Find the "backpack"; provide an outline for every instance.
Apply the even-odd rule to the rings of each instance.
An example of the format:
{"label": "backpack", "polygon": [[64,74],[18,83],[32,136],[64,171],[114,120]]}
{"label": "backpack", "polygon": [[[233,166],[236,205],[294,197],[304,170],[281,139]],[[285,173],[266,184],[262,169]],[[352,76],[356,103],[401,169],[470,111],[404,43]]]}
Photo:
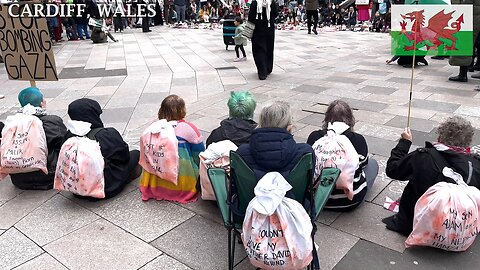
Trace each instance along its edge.
{"label": "backpack", "polygon": [[177,122],[168,122],[164,118],[151,124],[142,134],[140,138],[140,158],[139,165],[141,165],[144,170],[176,185],[178,180],[179,161],[178,142],[174,128]]}
{"label": "backpack", "polygon": [[60,191],[64,190],[81,196],[85,196],[97,198],[105,198],[105,189],[104,172],[105,162],[99,144],[96,140],[96,134],[103,128],[96,128],[87,133],[84,137],[72,137],[65,141],[60,150],[54,181],[54,188]]}
{"label": "backpack", "polygon": [[5,176],[9,174],[22,173],[26,173],[40,170],[48,175],[47,162],[48,150],[47,143],[42,121],[37,117],[33,115],[33,111],[29,109],[35,108],[29,104],[24,107],[24,113],[18,113],[12,116],[8,116],[5,122],[5,126],[2,131],[2,139],[0,145],[0,175]]}
{"label": "backpack", "polygon": [[341,122],[336,122],[334,123],[329,123],[328,126],[327,134],[315,142],[312,147],[316,156],[316,161],[314,179],[317,179],[323,168],[327,168],[332,167],[340,169],[341,173],[336,184],[336,189],[343,189],[348,198],[351,200],[353,199],[353,183],[355,172],[359,166],[359,155],[350,141],[346,136],[341,134],[349,128],[349,126]]}
{"label": "backpack", "polygon": [[450,168],[444,167],[442,171],[443,175],[455,180],[457,184],[442,182],[437,183],[431,187],[420,197],[415,206],[413,226],[413,230],[405,242],[407,248],[414,246],[428,246],[449,251],[465,251],[472,245],[480,228],[479,216],[480,192],[476,187],[468,186],[464,181],[461,175],[455,172]]}
{"label": "backpack", "polygon": [[387,3],[383,2],[384,3],[379,3],[379,10],[378,10],[381,15],[385,15],[387,12]]}
{"label": "backpack", "polygon": [[244,247],[251,263],[256,267],[267,270],[274,269],[286,269],[293,270],[302,269],[308,266],[313,258],[313,245],[312,234],[313,226],[309,216],[301,204],[294,200],[285,197],[286,192],[293,188],[283,177],[279,172],[270,172],[260,179],[254,190],[255,196],[250,202],[247,208],[245,217],[242,228],[242,239]]}

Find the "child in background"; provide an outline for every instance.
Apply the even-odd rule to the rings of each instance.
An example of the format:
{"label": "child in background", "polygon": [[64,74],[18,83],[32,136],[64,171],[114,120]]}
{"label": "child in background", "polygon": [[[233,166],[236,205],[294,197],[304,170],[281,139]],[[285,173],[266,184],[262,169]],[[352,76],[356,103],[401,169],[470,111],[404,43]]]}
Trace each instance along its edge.
{"label": "child in background", "polygon": [[[243,19],[240,17],[236,17],[234,23],[236,27],[234,39],[235,43],[235,50],[237,58],[233,60],[235,61],[233,62],[246,61],[247,59],[246,54],[244,48],[247,44],[247,39],[242,35],[243,29],[244,31]],[[240,57],[239,50],[241,50],[244,57]]]}

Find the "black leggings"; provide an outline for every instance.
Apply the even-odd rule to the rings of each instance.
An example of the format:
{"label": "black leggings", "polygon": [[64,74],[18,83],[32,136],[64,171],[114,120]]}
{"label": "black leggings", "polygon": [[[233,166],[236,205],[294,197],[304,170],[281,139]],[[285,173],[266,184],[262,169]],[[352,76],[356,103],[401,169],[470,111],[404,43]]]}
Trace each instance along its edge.
{"label": "black leggings", "polygon": [[235,50],[237,58],[241,57],[240,56],[239,51],[239,49],[242,51],[243,57],[246,57],[246,55],[243,44],[241,45],[237,45],[235,46]]}
{"label": "black leggings", "polygon": [[313,24],[313,29],[316,30],[318,22],[319,17],[318,16],[318,11],[316,10],[308,10],[306,11],[307,19],[307,23],[308,31],[310,32],[312,24]]}

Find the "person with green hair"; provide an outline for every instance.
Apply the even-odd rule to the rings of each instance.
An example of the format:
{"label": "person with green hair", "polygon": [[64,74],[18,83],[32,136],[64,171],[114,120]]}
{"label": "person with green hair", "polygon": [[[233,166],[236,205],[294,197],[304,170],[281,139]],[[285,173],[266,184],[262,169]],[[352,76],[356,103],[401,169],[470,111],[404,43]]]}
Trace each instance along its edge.
{"label": "person with green hair", "polygon": [[213,130],[207,139],[206,144],[207,148],[211,143],[225,140],[229,140],[238,146],[249,142],[250,136],[253,130],[256,128],[257,124],[253,119],[254,112],[256,107],[256,102],[252,94],[248,91],[242,92],[232,92],[227,104],[229,109],[229,118],[222,120],[219,127]]}
{"label": "person with green hair", "polygon": [[[34,115],[41,120],[45,134],[48,149],[47,160],[48,175],[40,171],[36,171],[25,173],[10,174],[10,177],[13,184],[18,188],[26,190],[45,190],[52,189],[58,156],[63,142],[63,138],[67,132],[67,130],[61,118],[55,115],[47,115],[46,108],[46,102],[42,93],[37,87],[28,87],[21,91],[18,96],[18,100],[21,106],[18,112],[22,113],[26,105],[29,105],[33,106],[35,110]],[[8,126],[3,127],[8,129]]]}

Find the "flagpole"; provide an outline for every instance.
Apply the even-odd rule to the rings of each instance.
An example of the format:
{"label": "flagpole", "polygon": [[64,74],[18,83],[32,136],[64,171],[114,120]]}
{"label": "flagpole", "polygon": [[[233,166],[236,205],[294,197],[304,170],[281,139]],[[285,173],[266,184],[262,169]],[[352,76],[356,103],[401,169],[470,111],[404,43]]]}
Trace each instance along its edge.
{"label": "flagpole", "polygon": [[[412,63],[411,78],[410,83],[409,102],[408,108],[407,123],[407,128],[410,128],[411,108],[413,92],[413,86],[414,74],[416,59],[416,50],[417,32],[417,28],[419,28],[417,22],[415,22],[414,36],[413,55]],[[416,4],[418,4],[418,1],[415,1]]]}

